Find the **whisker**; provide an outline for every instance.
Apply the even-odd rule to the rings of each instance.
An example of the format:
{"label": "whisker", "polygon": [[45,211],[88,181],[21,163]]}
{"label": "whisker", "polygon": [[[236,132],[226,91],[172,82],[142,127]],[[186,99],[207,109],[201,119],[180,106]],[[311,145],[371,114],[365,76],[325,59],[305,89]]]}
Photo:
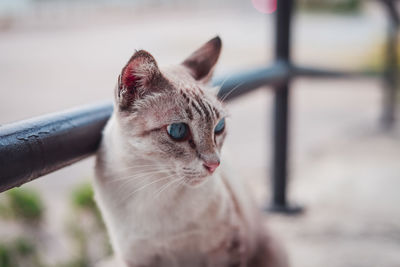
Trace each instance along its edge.
{"label": "whisker", "polygon": [[185,183],[186,182],[184,177],[181,177],[182,180],[181,185],[184,185]]}
{"label": "whisker", "polygon": [[180,175],[180,180],[182,180],[178,183],[177,188],[178,189],[179,189],[184,185],[185,181],[185,179],[181,176]]}
{"label": "whisker", "polygon": [[135,178],[133,178],[119,179],[124,181],[119,185],[119,188],[122,188],[117,192],[118,196],[119,194],[124,192],[124,189],[128,190],[130,189],[129,184],[132,184],[139,179],[142,180],[146,180],[150,177],[157,174],[166,172],[169,170],[161,170],[159,171],[149,172],[142,175],[138,174],[140,175],[131,176]]}
{"label": "whisker", "polygon": [[162,169],[158,170],[150,170],[146,172],[137,173],[130,175],[117,178],[106,182],[111,183],[126,180],[135,180],[142,177],[142,175],[153,174],[161,173],[166,172],[171,169]]}
{"label": "whisker", "polygon": [[221,99],[222,102],[225,101],[226,98],[242,85],[245,83],[243,82],[240,83],[231,90],[224,95]]}
{"label": "whisker", "polygon": [[151,185],[156,183],[170,178],[171,176],[172,175],[165,177],[164,177],[151,182],[146,184],[143,186],[142,186],[135,190],[131,193],[124,199],[124,202],[128,200],[132,197],[138,192],[142,190]]}
{"label": "whisker", "polygon": [[160,164],[154,164],[150,165],[150,164],[148,165],[136,165],[128,167],[121,169],[118,170],[118,172],[123,172],[129,170],[141,169],[146,168],[153,167],[157,168],[161,168],[168,167]]}
{"label": "whisker", "polygon": [[179,177],[175,179],[165,185],[157,192],[153,198],[154,199],[155,199],[162,194],[160,193],[164,191],[173,184],[179,181],[180,181],[181,178]]}
{"label": "whisker", "polygon": [[232,77],[233,74],[228,74],[230,75],[227,75],[220,86],[219,85],[220,89],[221,89],[226,82],[230,77]]}

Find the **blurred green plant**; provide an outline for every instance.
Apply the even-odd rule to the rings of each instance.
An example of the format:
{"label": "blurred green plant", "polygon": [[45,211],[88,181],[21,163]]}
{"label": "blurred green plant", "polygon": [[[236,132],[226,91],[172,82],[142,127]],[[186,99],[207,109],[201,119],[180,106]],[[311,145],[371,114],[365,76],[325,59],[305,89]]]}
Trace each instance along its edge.
{"label": "blurred green plant", "polygon": [[29,189],[15,188],[10,190],[6,192],[7,196],[9,205],[9,210],[16,218],[25,220],[31,222],[38,222],[42,218],[44,211],[44,207],[41,199],[39,195],[36,191]]}
{"label": "blurred green plant", "polygon": [[43,267],[45,266],[42,262],[41,258],[36,248],[36,244],[32,241],[24,237],[21,237],[17,238],[13,241],[12,246],[16,262],[18,262],[18,266],[28,267]]}
{"label": "blurred green plant", "polygon": [[[93,245],[96,251],[101,251],[102,259],[112,254],[112,250],[107,237],[106,229],[101,216],[94,199],[94,192],[91,184],[86,183],[78,186],[74,189],[71,195],[72,197],[72,205],[74,209],[74,218],[79,217],[81,222],[79,225],[74,221],[69,222],[67,225],[68,232],[74,243],[77,251],[76,258],[64,266],[68,267],[88,267],[93,265],[93,256],[89,251],[93,250]],[[90,242],[94,237],[98,237],[101,236],[101,242],[96,244]]]}
{"label": "blurred green plant", "polygon": [[29,256],[35,254],[36,250],[36,249],[35,245],[26,239],[22,238],[18,238],[14,241],[14,245],[15,251],[19,254],[23,256]]}
{"label": "blurred green plant", "polygon": [[73,206],[79,209],[96,210],[97,208],[96,204],[94,200],[94,192],[92,186],[89,184],[82,184],[75,189],[72,194],[72,198]]}
{"label": "blurred green plant", "polygon": [[[15,267],[40,267],[44,266],[37,250],[36,249],[34,239],[35,241],[34,235],[41,230],[41,224],[38,223],[43,219],[44,211],[44,205],[38,193],[31,189],[14,188],[8,191],[2,196],[0,207],[0,214],[3,219],[15,219],[15,223],[26,230],[22,231],[23,236],[11,237],[11,239],[3,240],[0,246],[0,267],[6,267],[10,266]],[[29,230],[27,230],[27,225],[29,225]]]}
{"label": "blurred green plant", "polygon": [[42,267],[44,266],[37,251],[34,243],[24,237],[19,237],[14,240],[10,242],[0,244],[0,267]]}
{"label": "blurred green plant", "polygon": [[85,259],[74,259],[70,261],[70,262],[59,265],[58,267],[91,267],[86,261]]}
{"label": "blurred green plant", "polygon": [[1,218],[5,218],[10,217],[10,211],[8,207],[2,203],[0,203],[0,216]]}
{"label": "blurred green plant", "polygon": [[12,256],[11,250],[4,244],[0,244],[0,267],[15,267],[15,263]]}
{"label": "blurred green plant", "polygon": [[356,13],[360,11],[362,6],[362,0],[299,0],[298,3],[300,8],[304,9],[303,10],[319,12],[323,12],[344,13]]}
{"label": "blurred green plant", "polygon": [[43,262],[37,247],[41,241],[36,236],[37,233],[43,231],[44,223],[31,223],[34,222],[41,222],[45,214],[44,204],[41,199],[39,193],[31,189],[23,188],[13,189],[0,196],[0,217],[7,220],[16,219],[10,223],[16,223],[23,231],[16,236],[12,236],[8,239],[0,240],[0,267],[91,267],[99,260],[110,256],[112,252],[107,236],[105,227],[100,213],[94,200],[94,193],[91,185],[86,183],[76,187],[71,193],[71,197],[70,201],[72,209],[70,218],[66,221],[68,235],[75,247],[75,253],[69,257],[70,260],[53,265],[47,265]]}
{"label": "blurred green plant", "polygon": [[90,267],[90,258],[88,254],[88,233],[84,232],[86,231],[78,225],[74,223],[70,223],[68,226],[68,232],[73,241],[74,242],[77,254],[74,259],[62,265],[62,266],[69,267]]}
{"label": "blurred green plant", "polygon": [[84,183],[76,187],[72,193],[72,204],[74,208],[78,211],[89,212],[93,215],[94,215],[97,222],[97,225],[101,228],[105,229],[105,227],[100,212],[94,199],[94,192],[91,184],[88,183]]}

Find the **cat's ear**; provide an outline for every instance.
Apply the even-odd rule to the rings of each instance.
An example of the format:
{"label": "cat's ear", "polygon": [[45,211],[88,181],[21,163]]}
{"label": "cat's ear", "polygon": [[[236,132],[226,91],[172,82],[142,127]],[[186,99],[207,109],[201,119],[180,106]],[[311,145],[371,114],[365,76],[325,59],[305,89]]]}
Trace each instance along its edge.
{"label": "cat's ear", "polygon": [[189,56],[182,64],[183,65],[188,68],[194,78],[199,81],[206,83],[211,79],[214,67],[219,57],[221,51],[222,43],[221,39],[217,36],[206,43]]}
{"label": "cat's ear", "polygon": [[156,84],[163,78],[156,61],[151,54],[143,50],[139,50],[133,55],[123,69],[118,79],[118,84],[116,90],[116,100],[121,110],[129,108],[135,100],[141,97],[148,92],[157,87]]}

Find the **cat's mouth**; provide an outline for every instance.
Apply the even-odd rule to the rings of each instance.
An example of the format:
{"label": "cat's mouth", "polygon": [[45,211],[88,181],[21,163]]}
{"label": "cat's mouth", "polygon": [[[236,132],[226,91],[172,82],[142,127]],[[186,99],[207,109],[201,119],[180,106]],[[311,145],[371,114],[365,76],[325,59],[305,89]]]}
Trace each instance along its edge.
{"label": "cat's mouth", "polygon": [[198,174],[196,175],[186,176],[185,175],[184,180],[187,185],[193,186],[196,186],[201,184],[207,180],[207,178],[211,175],[207,174]]}
{"label": "cat's mouth", "polygon": [[209,178],[210,174],[209,172],[200,172],[197,170],[190,168],[186,167],[183,167],[182,171],[181,169],[181,177],[183,177],[185,184],[189,185],[190,186],[196,186],[201,184]]}

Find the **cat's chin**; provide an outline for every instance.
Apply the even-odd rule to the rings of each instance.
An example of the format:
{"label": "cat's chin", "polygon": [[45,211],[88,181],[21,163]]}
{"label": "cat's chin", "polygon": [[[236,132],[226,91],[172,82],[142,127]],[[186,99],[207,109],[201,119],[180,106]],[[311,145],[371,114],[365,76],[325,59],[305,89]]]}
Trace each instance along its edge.
{"label": "cat's chin", "polygon": [[205,183],[209,177],[209,175],[207,175],[200,177],[186,178],[185,181],[186,185],[190,186],[191,187],[196,187],[201,185]]}

